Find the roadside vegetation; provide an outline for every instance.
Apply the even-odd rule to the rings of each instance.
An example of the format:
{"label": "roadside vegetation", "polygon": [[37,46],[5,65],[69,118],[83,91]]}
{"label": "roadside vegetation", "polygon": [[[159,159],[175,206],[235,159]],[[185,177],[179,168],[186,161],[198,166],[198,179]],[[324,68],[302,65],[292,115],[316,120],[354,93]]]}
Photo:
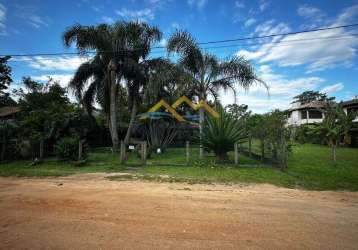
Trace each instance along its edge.
{"label": "roadside vegetation", "polygon": [[[243,56],[221,59],[204,51],[192,35],[185,31],[176,30],[169,38],[166,49],[169,54],[174,54],[178,60],[152,56],[151,49],[161,41],[162,33],[157,27],[141,22],[130,22],[120,21],[110,25],[104,24],[92,26],[74,25],[65,30],[61,40],[67,48],[75,46],[80,56],[89,52],[95,54],[78,67],[68,86],[77,98],[76,102],[70,102],[67,88],[49,78],[47,82],[37,81],[29,77],[23,77],[18,88],[9,93],[12,68],[8,65],[9,57],[0,57],[0,176],[20,176],[24,177],[65,176],[73,174],[105,172],[123,174],[111,177],[112,180],[138,179],[198,183],[267,183],[285,187],[323,190],[336,189],[358,190],[358,150],[339,146],[348,141],[356,113],[346,114],[344,110],[325,94],[309,91],[295,97],[300,104],[312,101],[328,101],[333,107],[325,110],[325,118],[321,124],[303,126],[294,128],[287,126],[288,113],[280,110],[273,110],[265,114],[252,114],[247,105],[232,104],[224,107],[219,98],[219,92],[230,90],[235,94],[239,87],[247,90],[256,85],[269,88]],[[152,112],[161,99],[171,103]],[[176,101],[181,97],[187,100],[180,107]],[[166,111],[173,110],[179,114],[173,116]],[[332,150],[332,160],[329,150],[328,144]]]}
{"label": "roadside vegetation", "polygon": [[[142,166],[135,152],[131,154],[127,165],[120,165],[118,156],[110,153],[108,148],[99,149],[88,154],[88,162],[82,166],[77,166],[67,162],[59,162],[52,158],[46,159],[45,162],[35,167],[29,166],[30,161],[15,161],[0,165],[0,176],[7,176],[37,177],[62,176],[83,173],[118,173],[122,175],[108,177],[112,180],[135,180],[135,179],[166,182],[211,183],[240,184],[267,183],[282,187],[307,189],[312,190],[345,190],[358,191],[358,158],[357,149],[347,148],[337,148],[341,160],[335,165],[331,162],[330,150],[327,146],[308,144],[303,145],[297,144],[292,147],[293,152],[288,161],[289,167],[283,170],[263,165],[258,161],[253,160],[245,156],[240,155],[240,166],[235,166],[231,164],[216,163],[214,154],[209,155],[204,162],[199,160],[199,147],[195,148],[191,151],[195,156],[190,166],[185,166],[185,153],[183,149],[168,149],[166,153],[148,160],[147,166]],[[234,158],[231,151],[228,158]]]}

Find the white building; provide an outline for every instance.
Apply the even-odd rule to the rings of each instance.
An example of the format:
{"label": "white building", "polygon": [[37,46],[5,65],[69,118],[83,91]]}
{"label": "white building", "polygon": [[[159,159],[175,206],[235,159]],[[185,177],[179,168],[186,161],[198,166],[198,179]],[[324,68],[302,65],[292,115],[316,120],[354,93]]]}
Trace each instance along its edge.
{"label": "white building", "polygon": [[324,112],[323,114],[322,110],[325,106],[325,102],[316,101],[311,103],[303,104],[295,103],[290,107],[289,112],[288,125],[293,125],[300,126],[298,125],[317,123],[322,121],[324,117]]}
{"label": "white building", "polygon": [[[289,117],[287,121],[287,125],[295,125],[297,126],[305,124],[312,124],[321,122],[324,118],[324,112],[321,111],[325,109],[325,102],[319,101],[315,101],[313,102],[304,104],[294,103],[289,109]],[[358,95],[356,98],[351,100],[342,102],[343,108],[346,113],[351,112],[358,111]],[[353,121],[358,123],[358,117]]]}

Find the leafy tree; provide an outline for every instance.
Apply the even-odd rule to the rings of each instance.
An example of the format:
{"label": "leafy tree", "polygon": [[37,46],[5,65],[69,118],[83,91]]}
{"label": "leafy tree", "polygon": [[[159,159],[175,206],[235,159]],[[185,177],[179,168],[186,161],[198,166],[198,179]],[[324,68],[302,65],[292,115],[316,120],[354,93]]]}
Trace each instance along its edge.
{"label": "leafy tree", "polygon": [[27,90],[20,89],[17,94],[20,96],[19,102],[22,112],[19,118],[22,126],[22,134],[30,139],[31,141],[40,143],[40,151],[39,155],[40,159],[44,156],[44,145],[47,139],[58,137],[58,132],[64,121],[66,113],[73,111],[73,107],[70,103],[66,95],[66,90],[57,83],[52,81],[52,78],[45,84],[38,83],[29,77],[23,77],[23,84]]}
{"label": "leafy tree", "polygon": [[[247,89],[257,82],[266,86],[266,85],[262,80],[258,78],[252,66],[244,58],[235,56],[226,60],[220,60],[215,56],[204,52],[192,36],[188,32],[178,30],[168,39],[167,50],[170,52],[175,52],[181,54],[178,63],[187,74],[191,76],[191,80],[188,85],[187,93],[200,99],[201,100],[206,100],[210,96],[217,100],[220,89],[227,90],[231,90],[235,95],[235,85],[239,85],[244,88]],[[199,109],[200,121],[200,135],[203,135],[204,113],[204,109]],[[201,146],[200,155],[203,156],[203,150]]]}
{"label": "leafy tree", "polygon": [[[147,65],[144,59],[149,55],[151,45],[161,39],[161,33],[156,27],[152,27],[144,23],[134,22],[118,22],[112,25],[102,24],[95,26],[87,26],[75,25],[71,27],[64,33],[63,38],[66,46],[70,46],[74,41],[79,52],[84,54],[86,50],[96,50],[96,56],[88,62],[81,65],[77,71],[70,85],[76,89],[78,97],[82,97],[84,103],[89,110],[95,98],[101,104],[108,119],[114,152],[118,149],[118,145],[119,141],[117,128],[118,94],[120,83],[123,79],[127,79],[127,84],[132,112],[131,120],[127,134],[130,134],[131,125],[135,119],[137,104],[137,96],[142,86],[145,81],[143,75]],[[92,81],[86,91],[84,87],[88,79]]]}
{"label": "leafy tree", "polygon": [[1,146],[2,144],[0,156],[1,161],[4,161],[5,159],[6,152],[9,151],[8,147],[9,141],[15,137],[18,132],[19,125],[18,125],[16,121],[12,120],[1,120],[0,123],[0,132]]}
{"label": "leafy tree", "polygon": [[236,104],[231,104],[226,106],[225,108],[228,113],[235,119],[237,120],[241,118],[243,118],[245,119],[250,116],[251,112],[252,111],[248,111],[248,105],[242,104],[243,105],[239,105],[235,103]]}
{"label": "leafy tree", "polygon": [[243,123],[237,120],[232,118],[222,107],[218,109],[220,116],[219,118],[207,117],[204,123],[204,126],[202,140],[203,146],[208,149],[213,150],[218,160],[227,160],[227,152],[233,149],[235,143],[242,143],[247,138],[247,134],[244,127]]}
{"label": "leafy tree", "polygon": [[6,56],[4,57],[0,57],[0,107],[9,106],[15,105],[17,103],[10,97],[9,93],[4,92],[4,90],[7,90],[10,85],[13,81],[11,77],[11,67],[7,64],[9,59],[11,58],[10,56]]}
{"label": "leafy tree", "polygon": [[287,117],[286,113],[278,110],[275,110],[265,115],[265,122],[262,124],[263,128],[261,129],[266,129],[267,133],[266,134],[266,146],[271,153],[273,161],[277,163],[283,168],[287,168],[287,162],[289,153],[291,152],[290,135],[291,130],[286,125]]}
{"label": "leafy tree", "polygon": [[336,98],[332,97],[327,97],[327,94],[325,93],[321,93],[318,91],[306,91],[298,95],[293,98],[295,100],[291,103],[300,103],[301,105],[315,101],[321,101],[330,102],[334,100]]}
{"label": "leafy tree", "polygon": [[336,149],[342,136],[348,133],[352,125],[352,122],[356,115],[355,113],[346,114],[343,109],[341,104],[336,105],[330,102],[325,109],[321,111],[324,113],[324,118],[322,122],[311,126],[311,133],[317,134],[323,138],[331,148],[332,154],[332,159],[335,164],[337,159],[336,154]]}

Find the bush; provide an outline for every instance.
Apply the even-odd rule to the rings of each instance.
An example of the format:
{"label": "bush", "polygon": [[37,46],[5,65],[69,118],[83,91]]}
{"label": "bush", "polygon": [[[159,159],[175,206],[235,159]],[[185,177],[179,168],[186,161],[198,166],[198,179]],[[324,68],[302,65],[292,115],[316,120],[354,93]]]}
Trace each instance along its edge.
{"label": "bush", "polygon": [[[64,137],[57,142],[55,146],[55,153],[59,160],[80,160],[78,159],[79,149],[79,145],[80,139],[77,137]],[[83,154],[82,156],[84,159],[85,155],[85,147],[83,147]]]}
{"label": "bush", "polygon": [[223,108],[219,108],[219,118],[208,116],[204,123],[203,134],[202,142],[205,149],[212,150],[215,154],[218,160],[222,161],[227,159],[227,152],[231,151],[234,147],[234,143],[240,143],[244,142],[247,138],[247,134],[244,125],[242,121],[234,119],[232,116],[225,112]]}
{"label": "bush", "polygon": [[311,129],[309,124],[304,124],[294,128],[294,140],[301,144],[307,143],[318,144],[322,144],[324,143],[321,137],[318,135],[310,133]]}

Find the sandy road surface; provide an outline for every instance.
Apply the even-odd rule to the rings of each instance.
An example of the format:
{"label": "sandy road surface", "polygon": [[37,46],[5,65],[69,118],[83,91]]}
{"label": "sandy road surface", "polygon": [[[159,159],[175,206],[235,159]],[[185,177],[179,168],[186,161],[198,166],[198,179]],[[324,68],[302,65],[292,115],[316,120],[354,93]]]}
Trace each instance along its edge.
{"label": "sandy road surface", "polygon": [[285,189],[267,185],[234,186],[216,185],[195,185],[125,181],[121,182],[104,180],[103,175],[93,174],[83,175],[52,179],[30,179],[0,178],[0,249],[7,249],[358,249],[358,193],[342,192],[319,192]]}

